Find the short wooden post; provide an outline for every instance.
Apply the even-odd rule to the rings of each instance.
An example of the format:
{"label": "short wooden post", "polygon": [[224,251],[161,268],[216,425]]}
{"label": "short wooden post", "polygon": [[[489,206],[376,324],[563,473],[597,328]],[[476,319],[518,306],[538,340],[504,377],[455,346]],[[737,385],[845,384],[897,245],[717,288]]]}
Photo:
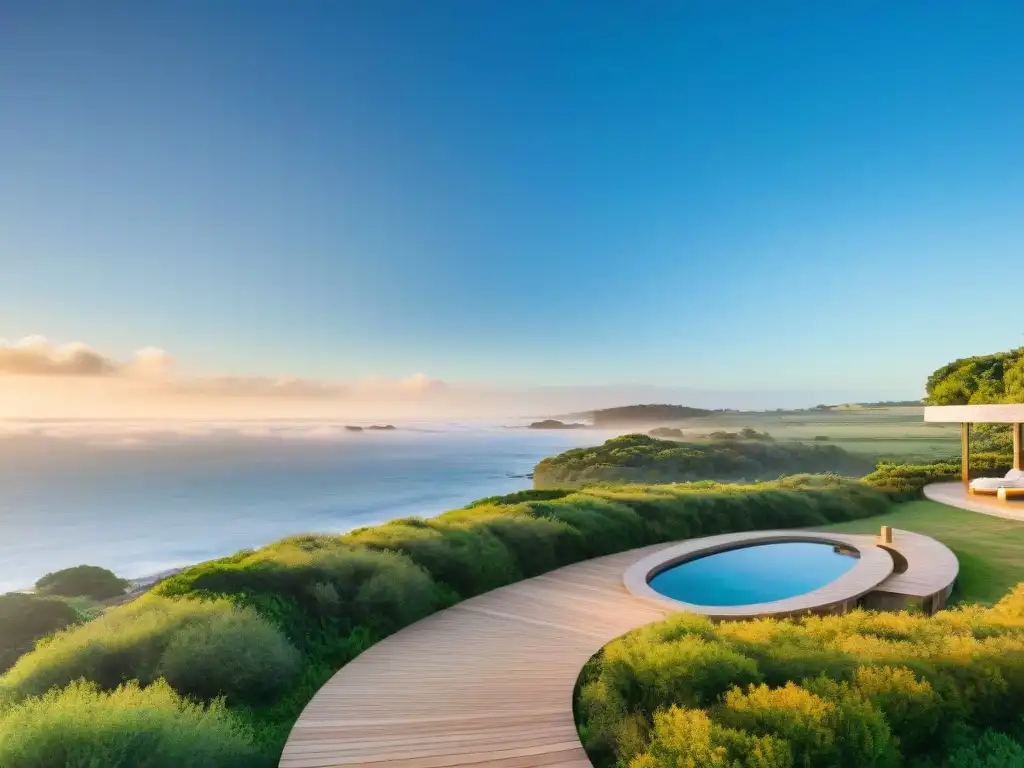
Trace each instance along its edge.
{"label": "short wooden post", "polygon": [[1022,459],[1022,452],[1024,440],[1022,436],[1022,428],[1024,428],[1024,424],[1015,422],[1012,426],[1013,434],[1013,469],[1018,470],[1024,469],[1024,459]]}
{"label": "short wooden post", "polygon": [[961,428],[962,469],[962,481],[965,487],[969,489],[970,481],[970,423],[962,423]]}
{"label": "short wooden post", "polygon": [[891,526],[882,526],[881,529],[880,536],[882,543],[891,544],[893,540],[892,530]]}

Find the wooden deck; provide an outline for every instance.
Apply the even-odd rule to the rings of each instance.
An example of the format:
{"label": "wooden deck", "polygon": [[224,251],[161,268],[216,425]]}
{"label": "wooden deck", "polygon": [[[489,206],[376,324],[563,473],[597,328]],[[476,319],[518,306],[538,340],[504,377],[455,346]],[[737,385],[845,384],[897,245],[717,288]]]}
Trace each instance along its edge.
{"label": "wooden deck", "polygon": [[[280,761],[281,768],[337,768],[344,765],[386,768],[442,768],[454,766],[589,768],[590,764],[578,738],[573,715],[573,691],[581,668],[596,651],[615,638],[685,606],[665,598],[651,600],[628,592],[622,579],[636,565],[675,555],[682,544],[643,548],[579,563],[478,596],[419,621],[374,646],[337,672],[309,703],[294,727]],[[926,537],[895,531],[893,548],[904,551],[911,566],[905,574],[892,575],[893,560],[874,545],[875,537],[788,531],[778,535],[840,539],[860,549],[866,565],[840,591],[845,595],[860,594],[870,584],[889,591],[901,575],[909,592],[934,590],[939,581],[948,585],[956,575],[956,560],[937,560],[941,567],[928,567],[926,558],[933,558],[932,544],[947,553],[946,547]],[[765,535],[762,531],[711,538],[736,543]]]}
{"label": "wooden deck", "polygon": [[884,545],[902,554],[907,561],[907,569],[901,573],[894,573],[877,587],[877,591],[900,595],[925,598],[942,593],[948,594],[958,574],[959,564],[955,555],[942,543],[930,537],[903,530],[893,529],[893,544]]}
{"label": "wooden deck", "polygon": [[377,644],[341,670],[318,692],[297,721],[280,760],[281,768],[318,768],[388,764],[389,768],[436,768],[458,766],[589,768],[590,764],[577,736],[572,707],[574,687],[581,668],[600,647],[629,630],[664,617],[666,611],[629,595],[621,584],[626,567],[650,552],[650,548],[590,560],[484,594],[424,619]]}
{"label": "wooden deck", "polygon": [[995,496],[968,494],[962,483],[956,482],[928,484],[924,489],[924,495],[928,499],[959,508],[1005,519],[1024,521],[1024,500],[1015,500],[1001,501]]}

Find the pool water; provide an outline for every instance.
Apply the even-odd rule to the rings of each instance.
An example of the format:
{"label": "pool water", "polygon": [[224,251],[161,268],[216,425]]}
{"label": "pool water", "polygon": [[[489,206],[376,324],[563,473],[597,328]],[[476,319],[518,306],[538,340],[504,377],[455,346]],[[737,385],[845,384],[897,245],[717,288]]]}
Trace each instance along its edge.
{"label": "pool water", "polygon": [[857,561],[857,554],[846,551],[840,552],[834,545],[814,542],[781,542],[749,546],[711,554],[673,566],[655,575],[649,583],[654,590],[668,597],[695,605],[718,606],[731,606],[774,601],[806,593],[824,586],[850,569]]}

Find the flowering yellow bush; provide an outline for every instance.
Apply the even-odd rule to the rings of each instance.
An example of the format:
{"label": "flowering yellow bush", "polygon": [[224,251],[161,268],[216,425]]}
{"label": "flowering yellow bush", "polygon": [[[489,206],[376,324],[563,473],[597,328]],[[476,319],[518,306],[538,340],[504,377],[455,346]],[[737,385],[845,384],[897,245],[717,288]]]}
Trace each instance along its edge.
{"label": "flowering yellow bush", "polygon": [[929,617],[919,614],[856,611],[845,615],[785,620],[767,619],[716,624],[701,616],[681,615],[635,631],[609,644],[584,670],[578,697],[581,736],[595,764],[633,768],[720,766],[732,768],[819,768],[883,766],[1022,765],[998,761],[1024,755],[1024,726],[1019,715],[1024,703],[1024,584],[991,608],[964,606]]}

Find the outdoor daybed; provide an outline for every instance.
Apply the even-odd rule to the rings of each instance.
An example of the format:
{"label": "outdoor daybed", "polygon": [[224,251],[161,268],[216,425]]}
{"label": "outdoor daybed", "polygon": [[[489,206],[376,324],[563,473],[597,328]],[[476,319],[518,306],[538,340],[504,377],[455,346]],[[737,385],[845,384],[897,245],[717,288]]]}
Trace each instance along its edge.
{"label": "outdoor daybed", "polygon": [[969,485],[970,492],[974,494],[980,494],[997,495],[999,488],[1011,488],[1024,490],[1024,470],[1012,469],[1002,478],[978,478],[971,481]]}

